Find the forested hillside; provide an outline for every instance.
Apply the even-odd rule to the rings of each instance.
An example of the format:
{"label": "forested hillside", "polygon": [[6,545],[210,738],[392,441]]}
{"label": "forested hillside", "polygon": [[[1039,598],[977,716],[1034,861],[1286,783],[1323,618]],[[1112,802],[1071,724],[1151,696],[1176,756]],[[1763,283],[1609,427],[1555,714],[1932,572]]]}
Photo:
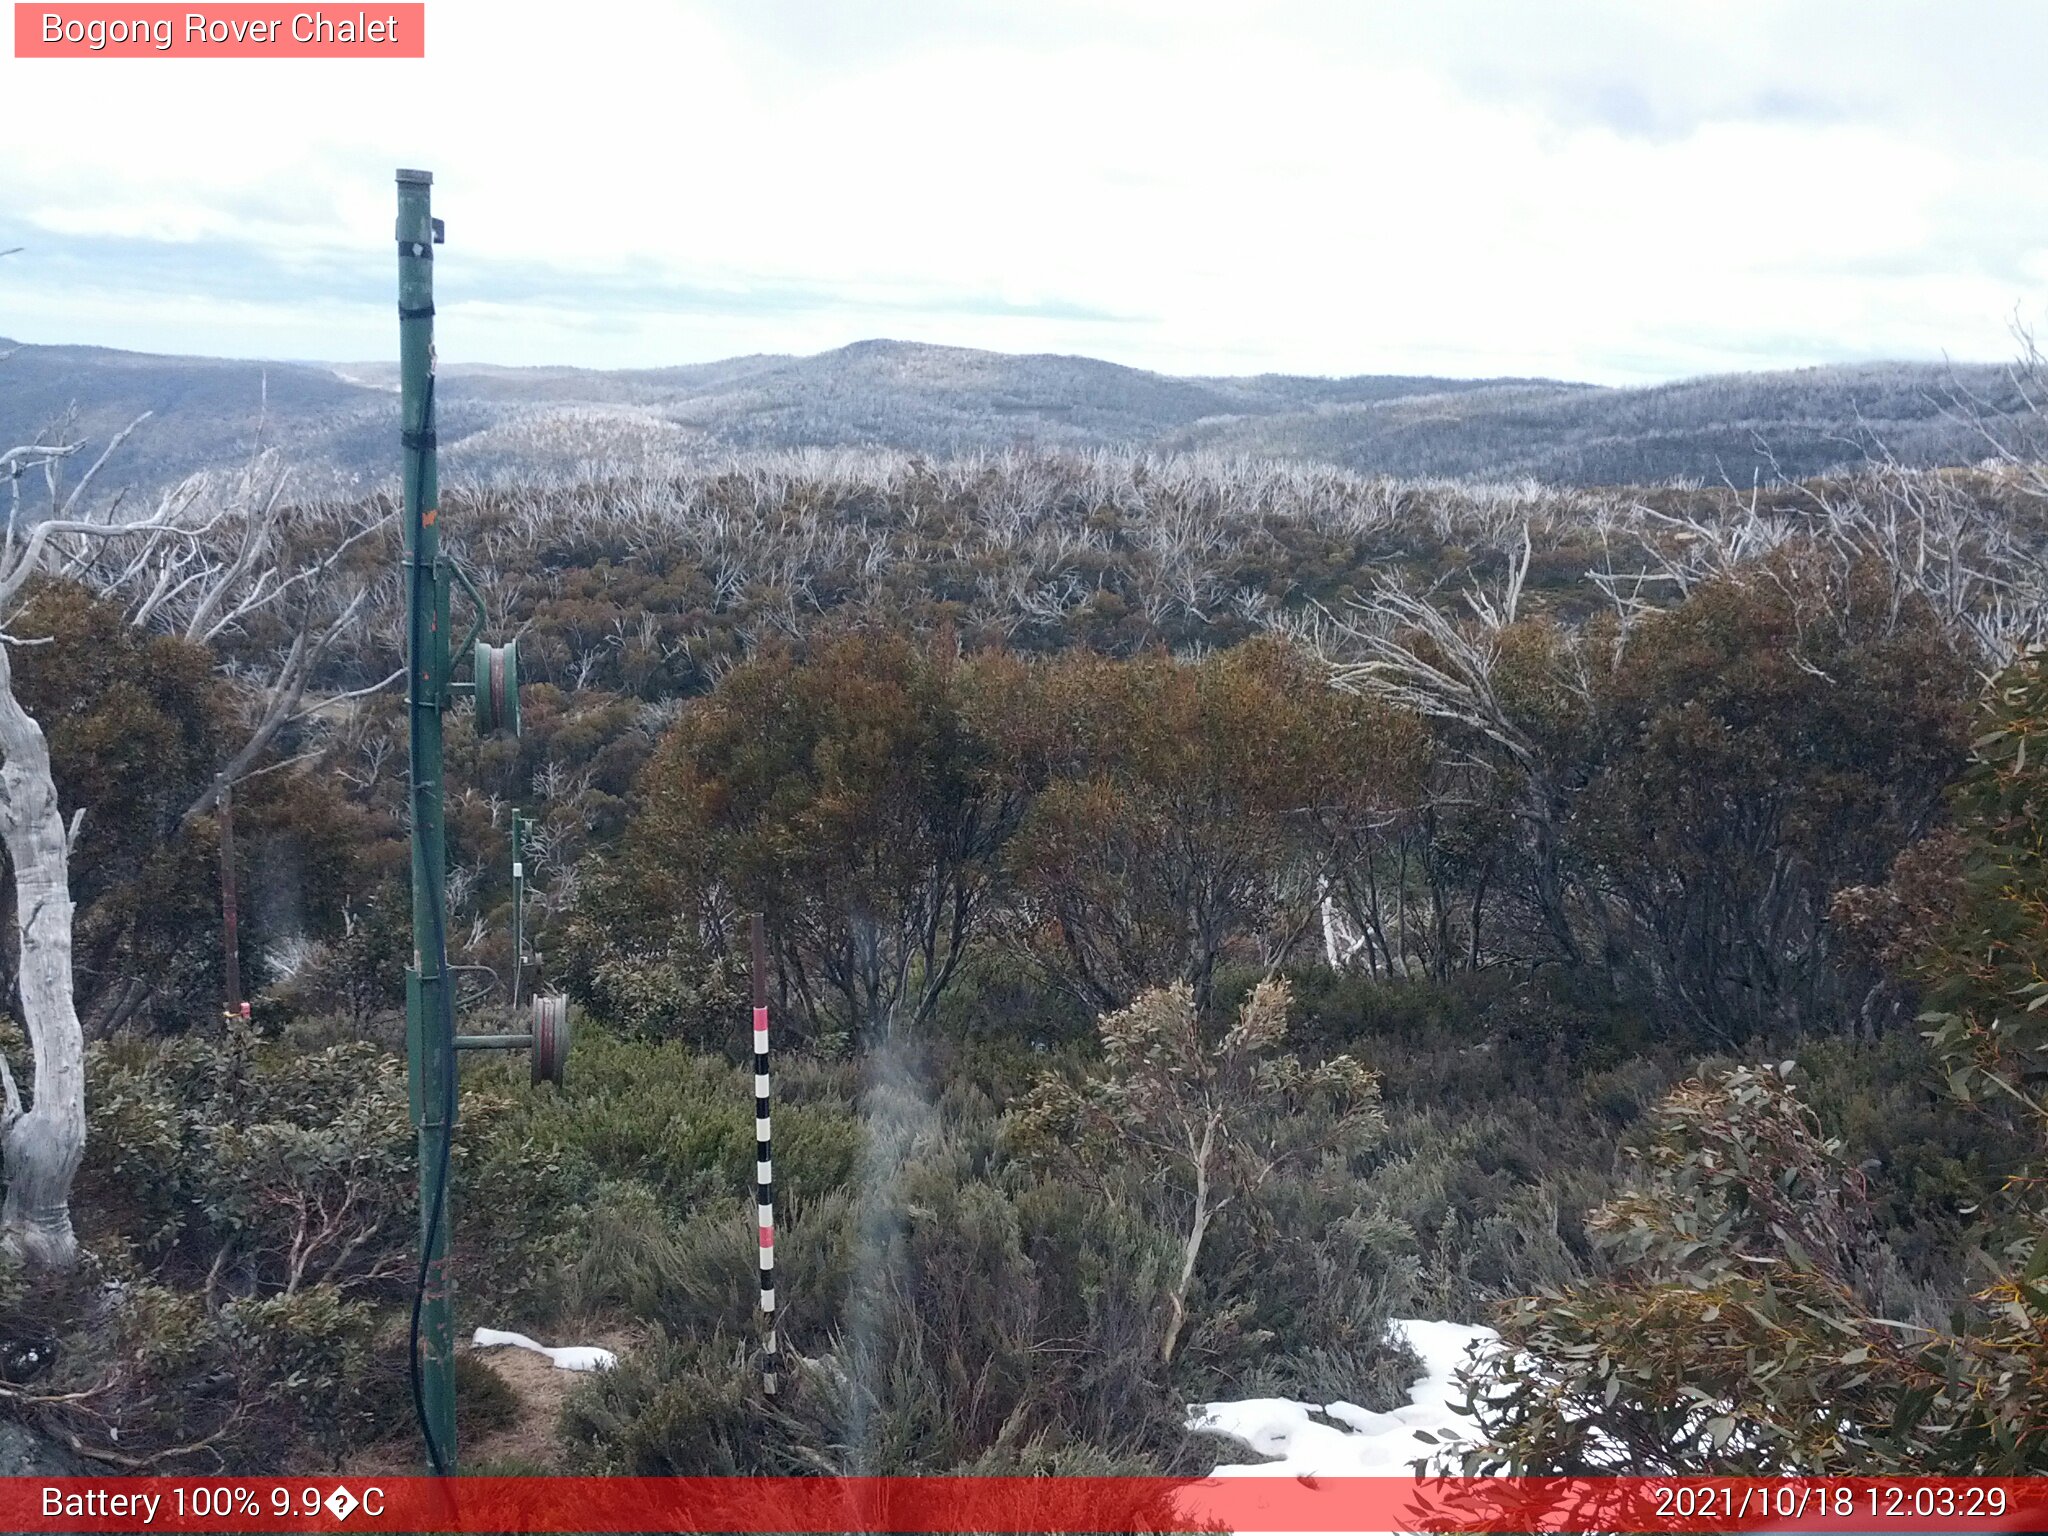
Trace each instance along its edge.
{"label": "forested hillside", "polygon": [[[2043,491],[2037,468],[1879,469],[1758,490],[1497,488],[1188,457],[1022,452],[940,459],[873,453],[758,456],[697,473],[448,489],[440,523],[529,677],[520,739],[477,738],[466,707],[449,718],[450,937],[472,1023],[500,1019],[509,975],[509,818],[523,808],[542,977],[574,997],[580,1037],[564,1088],[529,1085],[523,1063],[467,1062],[455,1177],[461,1319],[616,1348],[621,1364],[539,1411],[482,1352],[462,1356],[462,1428],[471,1468],[659,1473],[1200,1470],[1218,1451],[1186,1430],[1185,1404],[1268,1394],[1387,1408],[1414,1377],[1389,1316],[1497,1321],[1517,1350],[1484,1367],[1489,1464],[1715,1470],[2048,1470],[2036,1190],[2045,1133],[2033,1062],[2038,925]],[[403,1377],[415,1210],[399,1006],[409,952],[395,537],[380,499],[310,502],[265,523],[278,465],[190,489],[198,546],[231,568],[260,526],[265,568],[323,572],[288,603],[198,624],[164,571],[85,546],[13,621],[15,687],[44,728],[73,832],[90,1126],[74,1211],[89,1261],[69,1278],[0,1271],[13,1408],[78,1454],[133,1467],[397,1466],[414,1457]],[[766,1403],[754,1358],[754,1140],[743,921],[760,910],[770,937],[786,1394]],[[222,1022],[218,818],[203,795],[269,710],[281,723],[234,772],[249,1023]],[[268,682],[305,634],[323,638],[289,711]]]}
{"label": "forested hillside", "polygon": [[[1883,363],[1710,378],[1625,390],[1529,379],[1469,380],[1396,376],[1177,378],[1082,357],[1020,356],[875,340],[811,357],[758,356],[672,369],[609,372],[443,365],[439,388],[441,446],[452,472],[497,481],[703,472],[736,452],[820,448],[885,449],[940,456],[1000,450],[1211,450],[1404,478],[1454,476],[1588,486],[1689,480],[1745,486],[1892,459],[1913,467],[1977,463],[1988,449],[1973,421],[1997,421],[2007,435],[2032,416],[2019,383],[2006,368]],[[155,416],[125,444],[127,478],[149,490],[276,445],[292,458],[299,495],[360,494],[389,487],[394,379],[390,364],[329,366],[157,357],[92,348],[20,346],[0,361],[0,437],[24,442],[70,415],[76,430],[102,441],[146,411]]]}

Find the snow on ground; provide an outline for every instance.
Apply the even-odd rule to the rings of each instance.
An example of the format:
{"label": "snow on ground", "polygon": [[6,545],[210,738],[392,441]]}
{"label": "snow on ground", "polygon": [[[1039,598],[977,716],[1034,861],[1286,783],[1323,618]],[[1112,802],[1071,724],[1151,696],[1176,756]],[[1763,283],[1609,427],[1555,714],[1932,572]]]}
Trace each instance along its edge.
{"label": "snow on ground", "polygon": [[[1347,1402],[1313,1404],[1278,1398],[1209,1403],[1189,1409],[1189,1429],[1234,1440],[1258,1454],[1276,1459],[1256,1464],[1217,1466],[1214,1477],[1411,1476],[1416,1461],[1443,1452],[1452,1441],[1471,1443],[1476,1439],[1472,1422],[1451,1407],[1459,1394],[1452,1378],[1474,1348],[1487,1349],[1498,1341],[1497,1332],[1485,1327],[1432,1320],[1395,1320],[1390,1325],[1422,1360],[1425,1372],[1410,1392],[1410,1403],[1386,1412],[1374,1412]],[[1436,1436],[1435,1443],[1416,1439],[1417,1430]]]}

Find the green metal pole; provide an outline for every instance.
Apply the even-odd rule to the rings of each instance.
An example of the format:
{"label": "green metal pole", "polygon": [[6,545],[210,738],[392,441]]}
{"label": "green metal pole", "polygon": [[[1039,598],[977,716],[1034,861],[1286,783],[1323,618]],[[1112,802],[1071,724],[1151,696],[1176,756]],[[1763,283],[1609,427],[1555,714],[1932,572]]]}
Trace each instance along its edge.
{"label": "green metal pole", "polygon": [[456,1470],[448,1195],[455,1078],[453,1006],[446,969],[445,844],[443,777],[443,712],[450,695],[448,592],[440,572],[434,392],[432,176],[427,171],[397,171],[405,568],[409,618],[408,647],[414,962],[407,979],[409,1079],[420,1166],[422,1283],[417,1320],[417,1393],[431,1470],[446,1475]]}

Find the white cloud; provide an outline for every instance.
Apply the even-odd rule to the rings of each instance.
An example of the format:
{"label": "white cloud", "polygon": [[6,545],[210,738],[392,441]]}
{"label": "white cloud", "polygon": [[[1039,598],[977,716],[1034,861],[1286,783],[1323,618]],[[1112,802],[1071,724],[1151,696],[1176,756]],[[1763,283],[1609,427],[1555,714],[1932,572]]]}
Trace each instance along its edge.
{"label": "white cloud", "polygon": [[[816,349],[879,333],[985,346],[1083,351],[1175,370],[1538,372],[1610,380],[1881,355],[2001,356],[2006,318],[2048,267],[2048,111],[2026,77],[2048,30],[2033,10],[1773,4],[1381,4],[1075,3],[840,5],[430,0],[428,61],[0,61],[0,231],[32,250],[0,267],[0,333],[242,353],[290,336],[295,355],[373,355],[390,340],[336,270],[384,279],[395,165],[430,166],[452,238],[442,269],[444,356],[515,362],[667,364],[739,351]],[[254,277],[166,306],[146,300],[140,252],[198,241],[246,252]],[[463,304],[464,261],[555,302]],[[38,243],[88,264],[88,283],[39,275]],[[620,304],[621,285],[645,276],[676,305]],[[279,265],[307,282],[295,303]]]}

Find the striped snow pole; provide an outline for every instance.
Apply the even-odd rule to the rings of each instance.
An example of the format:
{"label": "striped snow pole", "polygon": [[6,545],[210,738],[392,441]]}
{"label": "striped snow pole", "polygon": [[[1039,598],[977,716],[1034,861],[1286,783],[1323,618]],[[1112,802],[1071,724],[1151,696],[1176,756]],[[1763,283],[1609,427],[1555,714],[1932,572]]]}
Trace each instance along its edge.
{"label": "striped snow pole", "polygon": [[774,1256],[774,1211],[771,1142],[771,1106],[765,936],[764,917],[758,913],[751,916],[751,945],[757,1150],[757,1216],[759,1240],[760,1306],[764,1336],[763,1381],[765,1394],[774,1397],[778,1389],[779,1346],[777,1337]]}

